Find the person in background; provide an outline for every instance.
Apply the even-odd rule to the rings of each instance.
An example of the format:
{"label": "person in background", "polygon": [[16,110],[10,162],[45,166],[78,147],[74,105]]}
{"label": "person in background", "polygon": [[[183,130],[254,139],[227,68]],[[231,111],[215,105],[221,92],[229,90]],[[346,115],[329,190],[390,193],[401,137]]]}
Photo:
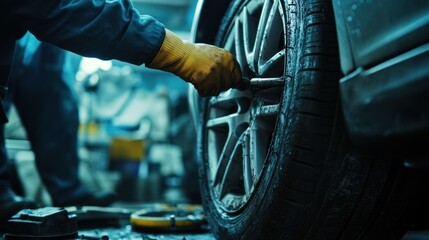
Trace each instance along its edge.
{"label": "person in background", "polygon": [[[68,52],[49,43],[41,42],[28,32],[23,38],[19,40],[15,50],[15,56],[10,78],[9,90],[4,104],[7,110],[13,102],[25,129],[35,155],[35,163],[42,181],[51,197],[52,205],[57,206],[87,205],[98,206],[109,206],[115,199],[115,194],[110,192],[99,192],[93,193],[84,187],[79,178],[78,133],[79,120],[77,99],[72,86],[75,79],[75,72],[72,68]],[[6,159],[5,152],[1,152],[0,158]],[[1,134],[0,138],[5,137]]]}
{"label": "person in background", "polygon": [[[7,83],[11,67],[16,40],[20,38],[28,31],[35,35],[39,40],[50,43],[66,50],[88,57],[94,57],[106,60],[115,59],[137,65],[145,65],[150,68],[171,72],[193,85],[201,96],[214,96],[225,90],[241,86],[241,74],[239,65],[231,53],[215,46],[204,44],[196,44],[185,42],[163,26],[160,22],[148,15],[141,15],[133,6],[131,0],[19,0],[5,0],[0,3],[0,25],[3,31],[0,40],[0,96],[3,101],[7,91]],[[0,159],[0,220],[8,219],[10,215],[24,208],[34,207],[34,202],[18,196],[11,190],[9,180],[5,171],[7,163],[4,159]],[[7,123],[7,116],[2,108],[0,108],[0,118],[2,123]],[[37,98],[33,101],[34,106],[38,105]]]}

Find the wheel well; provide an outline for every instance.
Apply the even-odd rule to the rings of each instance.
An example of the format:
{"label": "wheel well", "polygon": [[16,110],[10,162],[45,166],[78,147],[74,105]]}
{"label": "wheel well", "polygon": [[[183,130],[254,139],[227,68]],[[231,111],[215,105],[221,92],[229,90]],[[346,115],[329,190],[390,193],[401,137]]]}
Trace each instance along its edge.
{"label": "wheel well", "polygon": [[194,42],[199,43],[203,43],[214,44],[217,33],[222,20],[229,5],[232,0],[200,0],[199,3],[201,5],[199,9],[197,6],[193,27],[193,38]]}

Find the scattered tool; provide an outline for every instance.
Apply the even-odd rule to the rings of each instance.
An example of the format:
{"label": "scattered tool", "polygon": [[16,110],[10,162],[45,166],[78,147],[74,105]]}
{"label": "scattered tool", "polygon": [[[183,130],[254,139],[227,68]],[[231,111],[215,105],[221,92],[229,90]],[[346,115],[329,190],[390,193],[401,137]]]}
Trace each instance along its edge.
{"label": "scattered tool", "polygon": [[171,232],[182,231],[199,230],[204,223],[206,223],[206,219],[201,205],[189,204],[182,204],[174,205],[162,204],[156,209],[145,209],[139,210],[131,214],[130,221],[134,229],[138,231],[154,231]]}
{"label": "scattered tool", "polygon": [[239,90],[256,90],[274,87],[280,87],[285,85],[285,79],[284,77],[274,78],[252,78],[250,79],[246,77],[243,77],[242,80],[241,86],[238,87]]}
{"label": "scattered tool", "polygon": [[76,214],[69,214],[64,208],[48,207],[35,209],[26,209],[22,210],[12,217],[8,222],[8,230],[5,235],[5,239],[74,239],[77,235],[78,231]]}
{"label": "scattered tool", "polygon": [[120,225],[123,222],[128,221],[130,216],[132,212],[126,208],[110,207],[85,206],[81,206],[75,207],[75,206],[71,206],[66,208],[70,214],[76,214],[79,226],[80,227],[84,227],[88,228],[93,227],[100,227]]}

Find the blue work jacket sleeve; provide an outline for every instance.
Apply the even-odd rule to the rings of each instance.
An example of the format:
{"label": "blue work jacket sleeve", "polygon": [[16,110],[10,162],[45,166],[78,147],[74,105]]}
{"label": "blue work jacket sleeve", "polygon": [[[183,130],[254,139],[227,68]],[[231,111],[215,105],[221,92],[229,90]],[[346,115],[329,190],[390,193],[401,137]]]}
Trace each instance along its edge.
{"label": "blue work jacket sleeve", "polygon": [[140,14],[133,6],[129,0],[4,0],[5,11],[11,22],[11,26],[18,26],[34,34],[39,40],[49,42],[60,47],[84,56],[105,59],[115,59],[138,65],[151,62],[159,50],[165,35],[165,30],[163,25],[150,16]]}

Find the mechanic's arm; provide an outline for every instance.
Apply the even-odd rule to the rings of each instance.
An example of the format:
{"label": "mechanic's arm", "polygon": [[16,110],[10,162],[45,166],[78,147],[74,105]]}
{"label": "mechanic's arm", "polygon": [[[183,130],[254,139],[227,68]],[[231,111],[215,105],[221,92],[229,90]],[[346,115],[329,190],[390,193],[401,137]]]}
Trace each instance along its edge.
{"label": "mechanic's arm", "polygon": [[135,9],[129,0],[18,0],[5,0],[3,5],[7,7],[4,12],[8,13],[11,20],[33,33],[39,40],[46,41],[65,49],[85,56],[103,59],[115,59],[139,65],[146,64],[150,67],[172,72],[183,79],[192,83],[198,90],[201,95],[217,95],[221,91],[238,86],[241,76],[238,64],[229,52],[213,46],[185,43],[172,33],[165,29],[163,25],[150,16],[142,15]]}

